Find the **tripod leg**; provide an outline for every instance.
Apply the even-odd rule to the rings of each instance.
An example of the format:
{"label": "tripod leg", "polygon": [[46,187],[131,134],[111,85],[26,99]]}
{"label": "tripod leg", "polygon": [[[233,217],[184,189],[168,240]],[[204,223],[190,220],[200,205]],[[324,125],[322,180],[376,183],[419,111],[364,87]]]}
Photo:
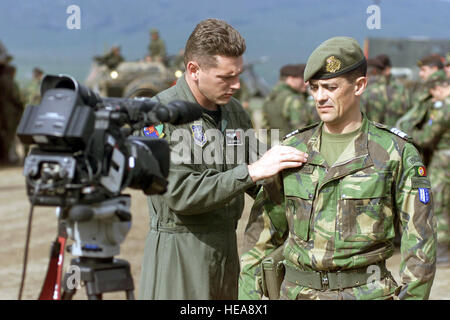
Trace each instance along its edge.
{"label": "tripod leg", "polygon": [[72,300],[73,297],[76,292],[76,290],[75,289],[71,289],[73,290],[63,291],[61,296],[61,300]]}
{"label": "tripod leg", "polygon": [[126,299],[129,300],[135,300],[134,294],[133,290],[127,290],[126,293]]}
{"label": "tripod leg", "polygon": [[102,294],[88,294],[88,300],[102,300]]}

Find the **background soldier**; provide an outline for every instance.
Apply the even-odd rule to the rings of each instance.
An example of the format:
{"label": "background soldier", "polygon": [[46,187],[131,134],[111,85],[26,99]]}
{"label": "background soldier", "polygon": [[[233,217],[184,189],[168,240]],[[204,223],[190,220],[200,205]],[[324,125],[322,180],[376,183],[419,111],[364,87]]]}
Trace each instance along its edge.
{"label": "background soldier", "polygon": [[[256,299],[261,297],[260,264],[263,258],[284,244],[283,256],[286,271],[280,294],[281,299],[394,299],[428,299],[435,272],[435,253],[436,235],[429,181],[426,176],[418,174],[424,167],[418,152],[403,134],[396,135],[384,126],[370,121],[360,113],[360,97],[366,86],[366,61],[357,40],[346,37],[335,37],[324,42],[311,53],[305,71],[305,81],[309,81],[310,89],[316,103],[316,108],[322,122],[303,129],[286,139],[283,144],[308,153],[308,161],[300,168],[285,170],[270,183],[265,184],[255,200],[246,230],[247,251],[241,256],[241,268],[239,297],[243,299]],[[402,283],[399,287],[385,265],[385,260],[393,255],[394,221],[400,219],[403,231],[401,246],[402,260],[400,268]]]}
{"label": "background soldier", "polygon": [[446,58],[444,68],[447,78],[450,79],[450,52],[446,54]]}
{"label": "background soldier", "polygon": [[44,73],[41,69],[36,67],[33,70],[32,80],[25,90],[26,106],[29,105],[36,105],[40,103],[40,89],[41,81],[43,77]]}
{"label": "background soldier", "polygon": [[19,88],[14,79],[15,75],[16,69],[10,62],[13,58],[0,41],[0,164],[16,164],[19,159],[15,151],[15,142],[16,129],[21,117],[23,110],[23,103]]}
{"label": "background soldier", "polygon": [[[443,81],[446,79],[446,75],[443,69],[443,64],[441,58],[435,54],[424,58],[418,62],[420,69],[420,76],[423,81],[421,85],[413,95],[412,108],[398,120],[396,126],[402,131],[408,134],[410,134],[413,128],[421,129],[426,122],[428,115],[432,109],[434,104],[432,96],[429,89],[429,84],[435,81]],[[425,147],[419,147],[426,165],[427,167],[431,159],[432,150],[429,145]]]}
{"label": "background soldier", "polygon": [[[298,64],[296,65],[286,65],[281,68],[279,82],[274,88],[263,104],[263,128],[270,129],[279,129],[280,133],[279,137],[280,139],[287,134],[295,129],[311,124],[316,118],[311,105],[308,101],[308,96],[305,83],[303,79],[303,74],[305,65]],[[270,133],[267,138],[270,139]],[[272,141],[272,144],[277,142]]]}
{"label": "background soldier", "polygon": [[109,52],[102,56],[93,58],[101,65],[106,65],[108,68],[112,70],[116,68],[120,63],[124,61],[124,59],[122,55],[121,56],[121,51],[120,46],[114,45],[110,50]]}
{"label": "background soldier", "polygon": [[[171,162],[167,191],[164,195],[153,195],[148,198],[151,228],[146,243],[140,286],[140,299],[237,299],[239,263],[235,230],[244,206],[244,191],[254,195],[255,182],[271,176],[285,168],[299,166],[306,160],[304,153],[290,147],[272,148],[257,161],[249,165],[248,152],[249,144],[243,135],[246,130],[251,128],[250,119],[237,100],[231,96],[240,88],[239,76],[243,69],[243,55],[246,48],[245,41],[235,29],[225,22],[217,19],[208,19],[199,23],[191,34],[186,44],[185,55],[186,72],[174,86],[160,93],[153,100],[166,104],[175,100],[183,100],[199,104],[203,109],[201,120],[178,126],[164,124],[160,136],[167,140],[172,148],[179,149],[180,143],[189,151],[185,161]],[[230,161],[227,150],[233,150],[234,156],[243,146],[246,151],[245,162]],[[209,164],[202,156],[205,149],[214,150],[215,158]],[[209,136],[226,134],[226,149],[222,138]],[[182,141],[171,136],[176,133],[184,134]],[[198,153],[201,157],[198,162]]]}
{"label": "background soldier", "polygon": [[380,55],[376,57],[368,60],[368,71],[369,79],[368,86],[361,98],[361,104],[362,110],[370,120],[387,125],[389,127],[394,127],[398,119],[405,114],[409,106],[409,95],[407,90],[399,81],[392,77],[391,72],[391,63],[389,57],[385,55]]}
{"label": "background soldier", "polygon": [[164,62],[166,58],[166,47],[164,41],[160,38],[158,29],[151,29],[150,32],[151,38],[149,46],[148,45],[149,56],[152,62],[153,61]]}
{"label": "background soldier", "polygon": [[423,148],[428,148],[432,150],[432,157],[430,163],[428,173],[423,171],[423,175],[429,175],[432,186],[434,201],[434,210],[437,221],[437,237],[438,241],[437,260],[437,265],[449,265],[450,231],[450,88],[449,79],[442,81],[434,81],[430,83],[430,92],[432,96],[433,105],[427,114],[422,128],[416,127],[412,128],[411,133],[414,143]]}

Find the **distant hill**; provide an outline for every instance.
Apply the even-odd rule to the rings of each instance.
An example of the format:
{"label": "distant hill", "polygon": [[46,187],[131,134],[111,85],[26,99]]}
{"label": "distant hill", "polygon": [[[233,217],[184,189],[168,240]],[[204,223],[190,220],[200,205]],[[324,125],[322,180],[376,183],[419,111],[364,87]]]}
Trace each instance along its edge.
{"label": "distant hill", "polygon": [[[450,38],[449,30],[450,2],[446,0],[377,0],[238,0],[221,1],[193,0],[186,1],[154,0],[107,1],[103,0],[1,0],[0,5],[0,39],[14,56],[14,62],[18,69],[18,77],[22,82],[29,77],[34,66],[39,66],[49,73],[70,73],[82,82],[86,76],[93,56],[100,54],[114,44],[121,44],[123,55],[129,60],[139,59],[145,55],[149,41],[149,29],[158,28],[166,43],[169,53],[174,54],[182,47],[196,23],[203,19],[211,17],[224,19],[237,28],[246,39],[248,48],[244,59],[251,61],[263,56],[269,57],[265,64],[258,65],[257,69],[271,86],[277,81],[279,67],[287,63],[305,62],[313,48],[329,37],[340,35],[352,36],[362,44],[365,37],[389,37],[400,38],[407,37]],[[81,30],[70,30],[66,28],[67,6],[75,4],[81,8]],[[375,3],[379,5],[381,12],[381,30],[369,30],[365,24],[369,16],[366,12],[367,7]]]}

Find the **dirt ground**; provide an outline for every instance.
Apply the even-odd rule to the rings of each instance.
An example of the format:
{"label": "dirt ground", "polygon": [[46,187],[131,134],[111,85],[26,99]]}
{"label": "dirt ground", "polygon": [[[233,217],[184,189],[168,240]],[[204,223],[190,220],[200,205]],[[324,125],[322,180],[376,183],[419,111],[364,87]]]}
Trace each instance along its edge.
{"label": "dirt ground", "polygon": [[[0,296],[1,300],[17,300],[21,277],[27,222],[30,206],[25,190],[25,180],[23,176],[21,167],[11,167],[7,168],[0,168]],[[37,299],[46,273],[49,256],[49,248],[56,235],[56,225],[55,208],[47,207],[35,207],[33,217],[32,229],[25,286],[22,299],[31,300]],[[132,195],[132,206],[133,222],[131,230],[121,247],[121,253],[117,258],[125,259],[130,262],[135,285],[135,295],[138,295],[140,273],[145,240],[148,230],[148,216],[146,200],[142,192],[133,190],[125,190]],[[431,299],[442,300],[450,300],[450,268],[438,268],[431,294]],[[251,198],[247,197],[246,206],[243,216],[238,226],[238,240],[241,245],[243,232],[252,202]],[[388,267],[398,281],[399,254],[397,252],[388,262]],[[104,299],[124,299],[125,295],[121,292],[104,294]],[[80,288],[73,299],[86,299],[85,289]],[[71,255],[66,253],[64,263],[66,268],[69,264]]]}

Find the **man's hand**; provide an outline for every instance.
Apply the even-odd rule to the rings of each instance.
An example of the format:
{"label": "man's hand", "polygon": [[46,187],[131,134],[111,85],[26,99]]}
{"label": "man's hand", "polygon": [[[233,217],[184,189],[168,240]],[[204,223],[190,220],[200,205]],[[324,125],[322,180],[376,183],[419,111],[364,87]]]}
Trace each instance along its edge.
{"label": "man's hand", "polygon": [[270,149],[257,161],[249,165],[248,166],[249,175],[254,182],[268,178],[275,175],[282,170],[290,168],[299,167],[307,161],[307,154],[292,147],[276,145]]}

